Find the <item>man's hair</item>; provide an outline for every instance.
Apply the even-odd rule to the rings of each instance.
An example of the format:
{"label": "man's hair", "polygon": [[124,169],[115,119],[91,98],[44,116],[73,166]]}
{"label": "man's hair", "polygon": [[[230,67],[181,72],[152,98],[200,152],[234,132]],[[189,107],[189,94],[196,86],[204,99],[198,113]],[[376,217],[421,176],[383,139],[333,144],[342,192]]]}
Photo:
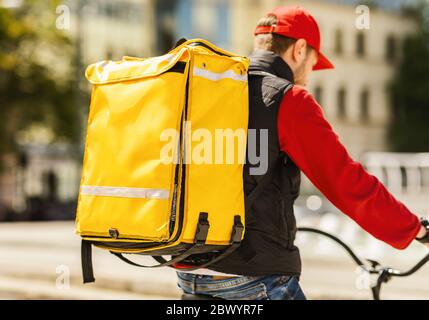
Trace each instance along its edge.
{"label": "man's hair", "polygon": [[[297,40],[293,38],[291,38],[277,34],[271,33],[267,33],[263,34],[259,34],[255,36],[254,45],[254,49],[257,49],[271,51],[279,55],[283,55],[291,45],[295,44]],[[269,15],[259,20],[257,26],[275,26],[277,23],[277,17],[273,15]],[[308,45],[307,49],[311,48]]]}

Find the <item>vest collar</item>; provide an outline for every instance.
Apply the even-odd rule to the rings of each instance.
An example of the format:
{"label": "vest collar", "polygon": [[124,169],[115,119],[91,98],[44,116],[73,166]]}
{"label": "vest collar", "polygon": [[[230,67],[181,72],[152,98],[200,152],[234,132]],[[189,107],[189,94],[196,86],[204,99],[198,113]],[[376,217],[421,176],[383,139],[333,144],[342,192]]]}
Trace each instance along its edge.
{"label": "vest collar", "polygon": [[250,70],[260,71],[264,71],[270,73],[294,83],[294,76],[292,71],[288,64],[283,60],[280,56],[273,52],[264,50],[255,50],[250,56]]}

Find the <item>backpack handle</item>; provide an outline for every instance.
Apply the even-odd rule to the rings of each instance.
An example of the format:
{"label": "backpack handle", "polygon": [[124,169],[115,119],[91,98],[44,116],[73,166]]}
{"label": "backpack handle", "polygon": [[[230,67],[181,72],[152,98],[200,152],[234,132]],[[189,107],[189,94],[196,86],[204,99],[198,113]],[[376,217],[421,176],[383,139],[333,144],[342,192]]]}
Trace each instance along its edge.
{"label": "backpack handle", "polygon": [[186,43],[187,45],[195,47],[200,46],[205,48],[220,56],[233,57],[233,55],[228,53],[228,52],[222,50],[222,51],[217,50],[212,47],[204,42],[198,39],[190,40],[185,39],[187,38],[180,38],[172,49],[173,50]]}

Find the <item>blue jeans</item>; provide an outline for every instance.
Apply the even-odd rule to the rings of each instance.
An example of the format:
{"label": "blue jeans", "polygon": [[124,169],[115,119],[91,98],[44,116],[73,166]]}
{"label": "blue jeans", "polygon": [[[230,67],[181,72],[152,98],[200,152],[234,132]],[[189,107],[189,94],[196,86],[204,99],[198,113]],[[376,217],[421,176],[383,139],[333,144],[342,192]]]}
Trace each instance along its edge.
{"label": "blue jeans", "polygon": [[199,275],[180,272],[177,272],[178,278],[178,287],[188,294],[205,295],[221,298],[227,300],[307,300],[299,284],[298,276],[271,275],[259,277],[241,276],[223,279],[219,279],[213,280],[213,277],[208,275]]}

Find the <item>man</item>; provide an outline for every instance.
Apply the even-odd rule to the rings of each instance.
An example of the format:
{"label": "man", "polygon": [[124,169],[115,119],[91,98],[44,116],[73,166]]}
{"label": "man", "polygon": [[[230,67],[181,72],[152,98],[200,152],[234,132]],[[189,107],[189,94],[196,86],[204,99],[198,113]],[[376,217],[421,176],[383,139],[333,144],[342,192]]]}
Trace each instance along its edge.
{"label": "man", "polygon": [[325,119],[321,108],[306,88],[311,70],[329,69],[335,67],[320,51],[320,32],[316,21],[308,12],[299,7],[281,7],[275,9],[259,22],[255,32],[255,50],[251,56],[249,77],[250,110],[249,129],[269,129],[269,169],[264,177],[253,176],[249,173],[250,165],[245,166],[244,175],[245,191],[248,196],[260,183],[265,185],[246,212],[246,228],[245,237],[240,247],[228,257],[204,269],[191,272],[178,272],[179,286],[187,293],[212,296],[227,299],[306,299],[299,285],[301,265],[299,250],[294,244],[296,225],[293,209],[293,203],[299,193],[300,171],[304,172],[313,183],[330,201],[372,235],[398,249],[404,249],[417,237],[424,243],[429,242],[428,226],[392,196],[375,177],[367,173],[361,165],[352,160],[330,125]]}

